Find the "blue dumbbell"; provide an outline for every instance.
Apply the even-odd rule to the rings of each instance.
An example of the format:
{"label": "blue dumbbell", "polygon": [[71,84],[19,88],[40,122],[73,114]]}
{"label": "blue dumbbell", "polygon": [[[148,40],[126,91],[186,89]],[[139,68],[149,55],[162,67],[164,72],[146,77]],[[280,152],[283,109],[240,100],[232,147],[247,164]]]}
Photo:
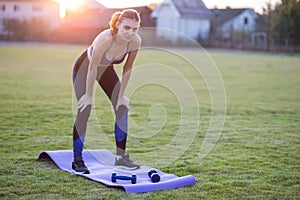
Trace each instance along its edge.
{"label": "blue dumbbell", "polygon": [[148,174],[149,177],[153,183],[159,182],[160,181],[160,177],[156,170],[153,170],[153,169],[149,171]]}
{"label": "blue dumbbell", "polygon": [[112,173],[111,180],[111,181],[115,183],[117,179],[122,180],[131,180],[132,185],[133,184],[136,184],[137,176],[135,175],[130,176],[132,177],[128,176],[117,176],[117,175],[116,173]]}

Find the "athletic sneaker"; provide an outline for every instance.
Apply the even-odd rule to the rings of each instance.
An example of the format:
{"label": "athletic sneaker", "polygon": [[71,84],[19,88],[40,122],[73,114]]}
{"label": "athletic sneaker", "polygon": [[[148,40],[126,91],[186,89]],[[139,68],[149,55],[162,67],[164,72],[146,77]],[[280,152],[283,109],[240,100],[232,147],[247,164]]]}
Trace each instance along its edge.
{"label": "athletic sneaker", "polygon": [[72,168],[74,173],[77,174],[90,174],[90,173],[83,160],[78,160],[80,161],[76,161],[72,162]]}
{"label": "athletic sneaker", "polygon": [[141,168],[139,167],[141,166],[136,163],[135,163],[130,159],[129,154],[126,153],[122,155],[118,155],[115,160],[115,166],[119,168],[127,169],[128,170],[133,170]]}

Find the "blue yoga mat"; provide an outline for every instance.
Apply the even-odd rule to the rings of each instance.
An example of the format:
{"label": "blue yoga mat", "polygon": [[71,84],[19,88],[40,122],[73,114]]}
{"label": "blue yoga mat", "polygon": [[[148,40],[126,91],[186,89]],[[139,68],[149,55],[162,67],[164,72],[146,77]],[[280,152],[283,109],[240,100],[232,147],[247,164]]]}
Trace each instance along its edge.
{"label": "blue yoga mat", "polygon": [[[168,174],[156,169],[155,169],[161,177],[160,182],[152,183],[148,175],[148,171],[153,168],[146,166],[141,166],[141,168],[137,170],[131,170],[131,171],[119,169],[114,167],[115,155],[111,152],[102,148],[101,150],[83,150],[83,158],[87,167],[89,168],[90,174],[82,174],[77,176],[82,176],[94,181],[99,182],[106,185],[111,187],[115,187],[124,189],[128,193],[138,193],[177,188],[192,185],[196,183],[195,177],[191,175],[180,177],[173,174]],[[58,151],[44,151],[39,154],[38,159],[50,159],[62,170],[73,174],[71,167],[71,163],[73,158],[73,151],[69,150],[62,150]],[[125,180],[117,180],[116,184],[111,181],[111,176],[114,171],[117,175],[130,176],[134,174],[137,176],[137,180],[136,184],[132,184],[131,181]]]}

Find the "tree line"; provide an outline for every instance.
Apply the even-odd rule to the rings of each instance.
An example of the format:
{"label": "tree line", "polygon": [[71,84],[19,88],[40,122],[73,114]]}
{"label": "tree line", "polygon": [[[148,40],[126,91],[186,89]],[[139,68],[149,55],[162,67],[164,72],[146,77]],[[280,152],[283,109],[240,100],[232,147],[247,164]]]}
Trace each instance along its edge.
{"label": "tree line", "polygon": [[47,24],[46,20],[39,18],[32,18],[31,20],[27,21],[19,21],[18,19],[12,18],[8,18],[10,19],[3,19],[2,24],[3,28],[2,33],[0,36],[1,40],[10,41],[47,41],[48,39],[49,34],[51,34],[51,30]]}
{"label": "tree line", "polygon": [[281,46],[296,46],[300,45],[300,0],[281,0],[281,3],[272,8],[271,3],[267,3],[263,10],[264,10],[262,15],[260,18],[261,22],[260,22],[263,27],[263,31],[267,32],[268,38],[268,46],[272,45],[272,43],[276,43]]}

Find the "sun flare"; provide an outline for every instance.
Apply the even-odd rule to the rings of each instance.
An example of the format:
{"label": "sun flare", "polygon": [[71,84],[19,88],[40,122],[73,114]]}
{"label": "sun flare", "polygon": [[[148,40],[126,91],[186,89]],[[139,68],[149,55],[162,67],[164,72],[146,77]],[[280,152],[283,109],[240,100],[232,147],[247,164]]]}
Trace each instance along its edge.
{"label": "sun flare", "polygon": [[66,14],[66,10],[74,10],[80,6],[81,5],[82,5],[84,0],[55,0],[58,4],[59,2],[60,8],[60,17],[63,18],[64,18]]}

